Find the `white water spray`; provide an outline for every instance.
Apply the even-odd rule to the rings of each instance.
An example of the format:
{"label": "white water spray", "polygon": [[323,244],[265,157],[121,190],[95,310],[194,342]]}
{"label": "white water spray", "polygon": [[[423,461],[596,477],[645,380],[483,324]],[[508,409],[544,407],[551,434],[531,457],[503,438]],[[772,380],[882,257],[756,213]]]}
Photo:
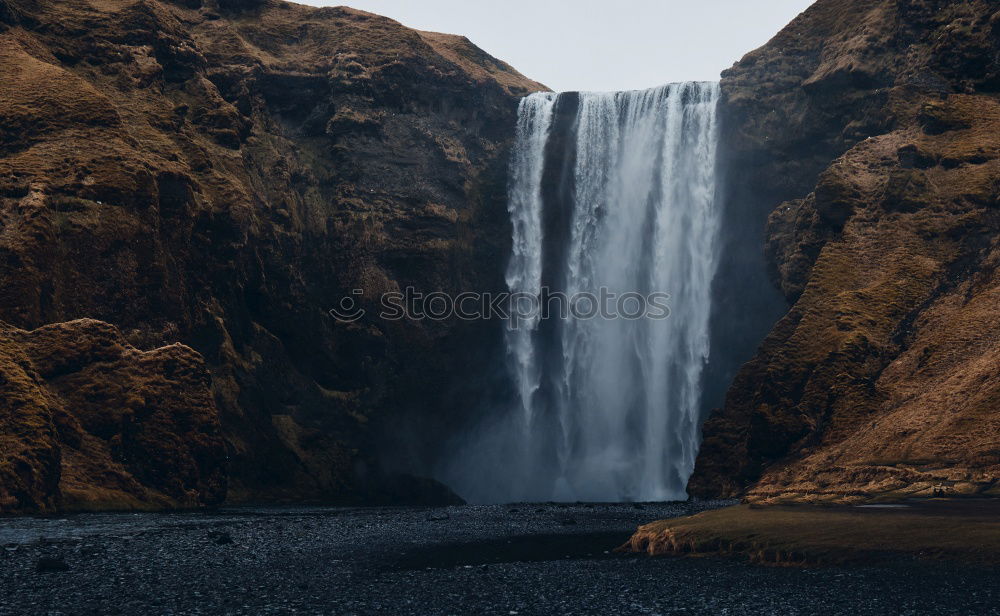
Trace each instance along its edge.
{"label": "white water spray", "polygon": [[[512,255],[508,266],[506,280],[509,289],[516,289],[537,297],[541,292],[542,260],[542,182],[545,147],[551,124],[556,97],[555,93],[539,93],[522,99],[520,104],[515,148],[510,166],[510,186],[508,198],[508,208],[512,225]],[[511,369],[521,407],[525,430],[529,430],[532,423],[533,406],[531,402],[540,384],[541,372],[532,339],[539,322],[535,316],[519,324],[508,324],[506,343],[512,359]]]}
{"label": "white water spray", "polygon": [[[571,296],[581,293],[669,293],[669,319],[526,319],[508,327],[505,342],[517,399],[507,417],[494,418],[462,455],[461,471],[448,478],[463,495],[477,501],[558,500],[611,501],[684,499],[698,449],[702,371],[709,354],[709,317],[720,215],[716,197],[717,83],[680,83],[643,91],[570,95],[533,94],[522,101],[511,168],[509,206],[513,230],[513,247],[506,280],[512,292],[537,296],[546,283]],[[549,145],[561,96],[579,96],[561,169],[551,163]],[[548,182],[558,182],[565,197],[561,206],[546,200]]]}

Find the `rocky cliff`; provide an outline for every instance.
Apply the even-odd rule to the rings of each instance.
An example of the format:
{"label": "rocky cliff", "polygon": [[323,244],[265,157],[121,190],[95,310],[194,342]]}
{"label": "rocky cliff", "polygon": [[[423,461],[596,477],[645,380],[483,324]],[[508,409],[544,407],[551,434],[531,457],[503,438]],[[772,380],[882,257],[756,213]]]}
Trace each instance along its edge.
{"label": "rocky cliff", "polygon": [[[4,448],[0,456],[0,500],[4,509],[188,506],[220,500],[225,486],[219,469],[229,466],[231,499],[364,500],[436,497],[435,487],[395,477],[377,461],[390,451],[397,465],[419,474],[441,437],[489,382],[499,331],[490,323],[379,320],[380,293],[411,287],[423,292],[500,289],[508,232],[505,211],[505,165],[520,95],[542,88],[460,37],[410,30],[388,19],[346,8],[315,9],[275,0],[0,0],[0,320],[4,321],[4,385],[21,392],[0,402]],[[327,313],[358,288],[367,317],[341,324]],[[81,327],[111,354],[77,361]],[[216,442],[216,408],[226,446]],[[211,381],[198,371],[204,361]]]}
{"label": "rocky cliff", "polygon": [[1000,271],[1000,6],[984,0],[820,0],[765,46],[749,54],[723,76],[725,131],[723,148],[731,153],[731,183],[741,189],[747,208],[767,207],[766,252],[774,280],[792,306],[736,376],[722,407],[710,416],[690,493],[697,495],[746,495],[751,502],[853,500],[935,494],[1000,494]]}
{"label": "rocky cliff", "polygon": [[143,353],[127,344],[118,330],[106,323],[85,319],[24,331],[0,323],[0,415],[2,454],[0,461],[0,513],[25,511],[50,512],[60,510],[192,508],[220,503],[226,495],[227,478],[222,433],[203,358],[187,346],[176,344]]}

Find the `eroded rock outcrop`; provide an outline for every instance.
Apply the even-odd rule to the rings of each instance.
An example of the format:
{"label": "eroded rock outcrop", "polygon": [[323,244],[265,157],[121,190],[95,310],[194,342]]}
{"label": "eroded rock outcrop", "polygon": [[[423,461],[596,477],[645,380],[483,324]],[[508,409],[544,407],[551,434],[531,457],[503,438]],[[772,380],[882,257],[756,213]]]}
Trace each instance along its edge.
{"label": "eroded rock outcrop", "polygon": [[746,495],[751,502],[854,500],[940,494],[1000,494],[1000,276],[996,267],[1000,256],[1000,105],[1000,14],[994,2],[820,0],[764,47],[752,53],[724,75],[729,146],[736,152],[737,177],[759,178],[746,184],[751,194],[775,199],[768,225],[767,251],[776,282],[793,305],[737,376],[721,409],[704,425],[705,440],[689,490],[696,495]]}
{"label": "eroded rock outcrop", "polygon": [[177,344],[143,352],[129,345],[118,330],[107,323],[86,319],[26,331],[0,323],[0,481],[0,513],[68,510],[192,508],[220,503],[226,495],[226,453],[218,413],[211,394],[209,376],[202,357],[189,347]]}
{"label": "eroded rock outcrop", "polygon": [[[502,266],[509,236],[505,211],[505,165],[519,95],[542,88],[459,37],[413,31],[391,20],[346,8],[313,8],[277,1],[139,0],[116,2],[4,0],[0,3],[0,290],[0,319],[27,330],[86,316],[115,324],[136,347],[151,348],[182,342],[204,356],[231,455],[232,499],[377,500],[418,489],[420,482],[401,488],[399,476],[386,476],[376,463],[379,450],[396,454],[400,468],[419,475],[435,447],[479,392],[487,391],[499,332],[493,323],[378,320],[380,294],[412,286],[421,292],[503,289]],[[368,317],[342,324],[327,314],[357,288]],[[39,451],[37,472],[51,482],[52,457]]]}

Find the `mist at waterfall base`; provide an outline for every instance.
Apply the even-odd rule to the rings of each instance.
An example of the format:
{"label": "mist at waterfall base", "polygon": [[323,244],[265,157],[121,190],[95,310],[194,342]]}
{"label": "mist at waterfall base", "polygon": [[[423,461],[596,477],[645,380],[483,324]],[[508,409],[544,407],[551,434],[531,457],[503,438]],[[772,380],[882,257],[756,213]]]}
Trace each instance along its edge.
{"label": "mist at waterfall base", "polygon": [[718,83],[688,82],[639,91],[611,93],[536,93],[522,100],[510,169],[508,205],[513,233],[507,280],[509,291],[537,296],[545,289],[572,296],[582,293],[669,293],[669,319],[533,318],[505,325],[506,360],[514,392],[509,405],[489,411],[471,434],[464,435],[440,477],[469,502],[560,501],[657,501],[686,499],[685,487],[694,467],[700,436],[702,377],[709,354],[709,328],[712,280],[717,266],[716,243],[720,221],[717,191]]}

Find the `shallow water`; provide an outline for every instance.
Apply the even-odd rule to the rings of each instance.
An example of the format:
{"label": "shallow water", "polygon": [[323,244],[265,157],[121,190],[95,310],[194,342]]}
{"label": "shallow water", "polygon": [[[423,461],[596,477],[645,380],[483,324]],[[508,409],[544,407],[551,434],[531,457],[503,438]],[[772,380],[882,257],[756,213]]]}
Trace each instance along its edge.
{"label": "shallow water", "polygon": [[[724,558],[676,559],[618,555],[611,552],[641,523],[694,511],[722,504],[577,505],[533,504],[439,508],[245,508],[193,514],[97,514],[44,519],[0,519],[0,614],[523,614],[1000,614],[1000,572],[942,563],[900,563],[877,567],[802,569],[763,568]],[[35,566],[41,556],[61,556],[70,567],[68,573],[35,573]]]}

